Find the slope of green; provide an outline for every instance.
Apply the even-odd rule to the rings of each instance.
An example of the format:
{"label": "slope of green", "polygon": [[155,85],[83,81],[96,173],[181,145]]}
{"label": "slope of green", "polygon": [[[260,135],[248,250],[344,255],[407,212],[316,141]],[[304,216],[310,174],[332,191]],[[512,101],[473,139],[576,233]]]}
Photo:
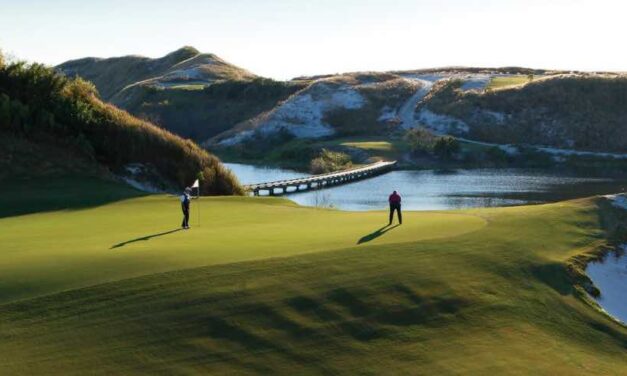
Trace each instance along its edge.
{"label": "slope of green", "polygon": [[94,176],[90,177],[81,174],[79,175],[67,175],[63,177],[29,178],[12,178],[2,182],[0,201],[0,218],[59,210],[74,210],[92,207],[118,201],[145,196],[146,193],[116,182]]}
{"label": "slope of green", "polygon": [[[66,150],[87,165],[91,164],[94,170],[101,168],[117,173],[123,172],[126,165],[139,163],[155,169],[159,180],[171,189],[183,187],[193,181],[201,171],[206,178],[204,189],[206,194],[229,194],[242,192],[239,184],[234,176],[222,166],[219,160],[189,140],[183,139],[101,101],[98,97],[93,85],[80,79],[69,79],[53,70],[40,65],[17,62],[0,66],[0,131],[14,139],[23,139],[32,150],[47,151]],[[9,165],[18,164],[11,169],[19,170],[20,165],[24,167],[24,159],[14,157],[23,150],[10,147],[0,150],[0,160],[7,160]],[[74,158],[66,158],[69,172],[73,172]],[[46,161],[48,156],[44,154],[35,156],[41,161]],[[62,157],[54,160],[62,161]]]}
{"label": "slope of green", "polygon": [[[181,212],[177,196],[151,196],[144,198],[117,202],[97,208],[30,215],[26,217],[0,219],[0,225],[6,233],[3,237],[3,251],[12,254],[10,264],[0,268],[3,280],[0,284],[0,301],[7,301],[92,285],[112,280],[153,273],[199,266],[305,253],[350,247],[359,243],[378,244],[453,236],[481,228],[486,223],[481,218],[463,214],[441,213],[406,213],[408,224],[394,230],[395,237],[379,236],[361,239],[381,227],[386,217],[380,213],[348,213],[337,211],[308,209],[288,204],[284,200],[243,198],[203,198],[193,202],[192,231],[179,231]],[[84,231],[86,225],[97,231]],[[260,221],[260,218],[272,218],[272,221]],[[29,278],[36,269],[36,278]],[[199,210],[201,223],[197,226]]]}
{"label": "slope of green", "polygon": [[606,241],[596,200],[583,200],[535,206],[448,212],[406,213],[404,225],[385,230],[386,212],[352,213],[301,207],[280,199],[216,198],[200,200],[201,224],[196,226],[196,207],[191,230],[174,232],[180,219],[177,198],[150,196],[90,208],[28,215],[0,219],[3,231],[0,258],[0,374],[23,374],[151,374],[311,374],[330,373],[353,374],[624,374],[627,370],[627,330],[580,300],[566,269],[572,257],[594,250]]}
{"label": "slope of green", "polygon": [[106,175],[106,170],[100,166],[93,160],[87,157],[76,148],[58,144],[56,139],[52,137],[45,140],[30,140],[10,132],[0,130],[0,181],[9,181],[17,179],[26,179],[34,177],[75,175],[90,176]]}

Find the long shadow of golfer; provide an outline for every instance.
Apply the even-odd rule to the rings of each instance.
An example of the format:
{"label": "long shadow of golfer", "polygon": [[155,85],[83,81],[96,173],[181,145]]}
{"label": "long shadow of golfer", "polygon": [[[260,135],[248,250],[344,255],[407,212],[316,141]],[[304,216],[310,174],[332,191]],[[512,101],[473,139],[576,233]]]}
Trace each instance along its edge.
{"label": "long shadow of golfer", "polygon": [[364,236],[358,240],[357,244],[360,244],[368,242],[373,240],[383,235],[387,232],[401,225],[397,224],[395,225],[390,227],[389,225],[384,226],[369,234],[365,236]]}
{"label": "long shadow of golfer", "polygon": [[141,241],[145,241],[149,240],[153,238],[162,236],[177,232],[183,230],[180,228],[172,230],[163,232],[142,237],[126,241],[112,246],[110,249],[114,249],[117,248],[122,247],[128,244]]}

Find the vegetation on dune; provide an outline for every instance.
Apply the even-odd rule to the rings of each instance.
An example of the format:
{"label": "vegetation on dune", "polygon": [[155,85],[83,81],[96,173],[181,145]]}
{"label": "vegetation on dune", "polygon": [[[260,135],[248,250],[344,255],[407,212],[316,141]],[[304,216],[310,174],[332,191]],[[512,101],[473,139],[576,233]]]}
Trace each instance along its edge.
{"label": "vegetation on dune", "polygon": [[[406,212],[404,224],[382,233],[386,212],[355,213],[299,207],[283,199],[236,197],[200,199],[203,224],[188,231],[171,231],[179,221],[178,202],[167,196],[150,196],[92,208],[0,219],[4,231],[0,316],[0,374],[82,374],[87,368],[101,374],[150,373],[273,374],[491,374],[622,374],[627,371],[627,329],[589,306],[574,272],[582,255],[592,255],[611,243],[622,217],[612,215],[611,206],[602,200],[582,200],[545,205],[446,212]],[[86,222],[93,223],[96,231],[83,228]],[[23,199],[28,206],[29,191]]]}
{"label": "vegetation on dune", "polygon": [[487,91],[483,93],[471,92],[462,92],[459,88],[462,82],[453,80],[436,84],[434,90],[425,98],[424,106],[438,113],[453,116],[466,122],[470,127],[469,137],[478,140],[498,143],[535,144],[584,150],[608,152],[625,152],[627,148],[627,76],[569,75],[540,79],[519,87]]}
{"label": "vegetation on dune", "polygon": [[442,67],[438,68],[432,68],[403,71],[393,71],[389,73],[402,74],[421,74],[444,73],[461,73],[484,74],[516,75],[544,75],[568,73],[578,73],[576,72],[571,72],[551,70],[527,68],[521,67],[502,67],[498,68],[482,67]]}
{"label": "vegetation on dune", "polygon": [[172,186],[179,187],[189,184],[200,170],[208,180],[203,188],[205,194],[229,194],[242,192],[238,182],[220,163],[217,159],[190,141],[183,139],[101,101],[93,85],[79,78],[69,79],[50,69],[38,64],[14,63],[0,66],[0,131],[35,142],[56,143],[61,147],[72,148],[86,159],[107,167],[112,170],[119,170],[129,163],[141,163],[154,167]]}
{"label": "vegetation on dune", "polygon": [[[367,82],[356,86],[357,91],[363,96],[366,102],[361,108],[355,109],[337,108],[325,114],[324,121],[335,129],[339,137],[362,135],[385,135],[398,130],[398,122],[382,122],[380,118],[383,111],[393,111],[397,109],[420,88],[417,83],[392,75],[383,75],[378,82]],[[348,76],[354,80],[354,76]],[[365,77],[359,76],[362,80]]]}
{"label": "vegetation on dune", "polygon": [[137,116],[155,123],[175,133],[199,141],[204,141],[223,132],[240,123],[271,109],[295,92],[303,88],[305,84],[275,81],[270,79],[260,78],[249,80],[225,80],[198,87],[194,90],[186,90],[179,87],[161,87],[146,85],[137,85],[126,90],[123,95],[113,98],[113,103],[127,110]]}

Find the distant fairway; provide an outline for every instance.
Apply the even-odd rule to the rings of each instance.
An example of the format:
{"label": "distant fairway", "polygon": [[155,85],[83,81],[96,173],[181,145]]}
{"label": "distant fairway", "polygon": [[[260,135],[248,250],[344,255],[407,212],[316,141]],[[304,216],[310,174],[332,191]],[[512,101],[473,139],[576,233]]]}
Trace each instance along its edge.
{"label": "distant fairway", "polygon": [[523,85],[528,83],[537,78],[535,77],[531,78],[526,75],[515,75],[513,76],[500,76],[492,77],[487,87],[487,90],[506,88],[510,87]]}
{"label": "distant fairway", "polygon": [[[193,205],[191,231],[175,231],[180,221],[178,198],[162,195],[123,198],[136,195],[124,190],[107,200],[81,204],[79,208],[17,216],[0,211],[1,246],[0,261],[0,374],[129,374],[142,373],[281,374],[360,373],[383,374],[624,374],[627,370],[627,331],[579,299],[565,269],[569,259],[605,243],[598,206],[593,199],[535,206],[444,212],[406,212],[404,224],[385,232],[386,212],[355,213],[300,207],[279,198],[201,198],[201,227],[196,226],[196,201]],[[19,201],[26,207],[30,201],[27,194]]]}

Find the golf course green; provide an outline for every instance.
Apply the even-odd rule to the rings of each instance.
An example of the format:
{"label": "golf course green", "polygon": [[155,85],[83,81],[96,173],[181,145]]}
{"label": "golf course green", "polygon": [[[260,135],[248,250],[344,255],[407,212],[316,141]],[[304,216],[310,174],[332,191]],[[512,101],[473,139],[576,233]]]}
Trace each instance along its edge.
{"label": "golf course green", "polygon": [[0,375],[35,374],[289,374],[478,374],[614,375],[627,374],[627,329],[587,302],[570,270],[578,257],[596,252],[611,239],[608,222],[617,219],[601,197],[542,205],[435,212],[405,212],[403,225],[387,227],[387,212],[354,212],[302,207],[282,198],[204,197],[192,203],[191,230],[179,230],[181,215],[178,197],[163,194],[145,195],[123,186],[86,179],[50,180],[33,188],[32,182],[12,182],[0,190]]}

